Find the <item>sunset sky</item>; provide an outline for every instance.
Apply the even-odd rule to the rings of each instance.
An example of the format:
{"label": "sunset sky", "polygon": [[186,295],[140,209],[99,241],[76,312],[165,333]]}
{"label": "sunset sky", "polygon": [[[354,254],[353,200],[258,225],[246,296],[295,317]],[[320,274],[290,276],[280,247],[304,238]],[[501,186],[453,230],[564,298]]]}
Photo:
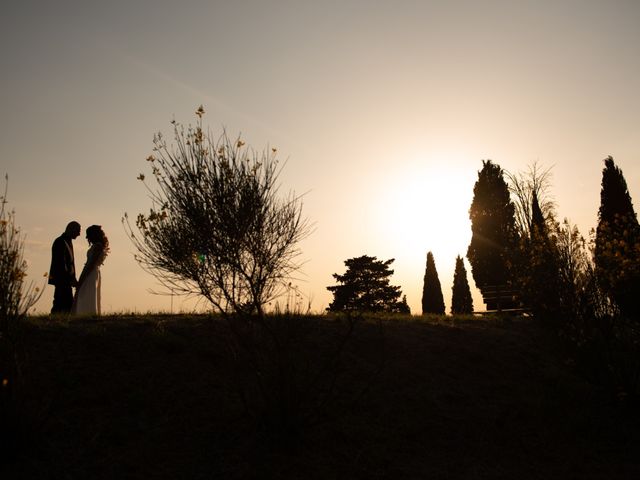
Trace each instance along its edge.
{"label": "sunset sky", "polygon": [[[332,273],[344,273],[344,259],[366,254],[396,261],[392,283],[401,286],[414,313],[419,313],[426,252],[433,251],[448,312],[456,254],[465,255],[470,238],[468,211],[481,159],[491,159],[508,171],[518,172],[534,162],[553,168],[553,191],[559,218],[569,217],[585,234],[596,225],[603,159],[611,154],[624,172],[636,209],[640,193],[640,1],[472,1],[215,1],[113,0],[108,2],[11,0],[4,3],[0,20],[1,83],[0,96],[0,173],[9,175],[9,201],[26,236],[30,277],[39,283],[50,264],[50,245],[71,219],[81,222],[84,234],[75,241],[77,271],[85,261],[84,227],[100,223],[111,240],[111,252],[103,268],[103,311],[170,311],[170,298],[147,293],[157,285],[133,260],[133,249],[120,223],[122,215],[147,211],[151,204],[137,174],[147,173],[154,132],[171,133],[170,120],[193,124],[195,108],[202,104],[207,112],[203,121],[217,133],[224,127],[258,150],[272,144],[288,162],[281,177],[283,190],[304,193],[304,211],[315,229],[301,246],[306,263],[296,283],[318,313],[332,300],[326,286],[333,284]],[[49,311],[53,288],[48,286],[36,310]],[[193,308],[194,303],[174,299],[173,311]],[[475,309],[484,308],[476,291]]]}

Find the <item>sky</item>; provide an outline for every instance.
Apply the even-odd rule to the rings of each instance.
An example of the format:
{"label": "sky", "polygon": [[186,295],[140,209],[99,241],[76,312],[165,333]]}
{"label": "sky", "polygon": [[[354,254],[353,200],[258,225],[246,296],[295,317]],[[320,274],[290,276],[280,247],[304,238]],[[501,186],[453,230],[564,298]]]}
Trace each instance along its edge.
{"label": "sky", "polygon": [[[152,205],[137,175],[148,172],[153,133],[171,134],[171,120],[194,124],[197,106],[205,106],[204,123],[214,131],[239,135],[256,150],[275,145],[286,165],[281,176],[281,190],[304,194],[304,214],[314,226],[313,233],[301,243],[303,266],[295,282],[314,312],[322,312],[332,299],[325,286],[334,284],[332,273],[344,273],[344,260],[366,254],[383,260],[394,258],[392,284],[400,285],[414,314],[419,312],[427,250],[433,252],[448,311],[456,254],[464,256],[471,237],[468,213],[474,184],[483,159],[491,159],[509,172],[521,172],[534,162],[552,169],[552,191],[559,219],[567,217],[585,234],[596,225],[603,159],[610,154],[623,171],[636,209],[640,195],[640,2],[631,0],[445,1],[376,0],[296,1],[113,0],[109,2],[8,0],[0,17],[0,173],[9,175],[8,201],[26,238],[25,255],[29,263],[29,278],[39,285],[49,266],[51,244],[71,219],[81,222],[84,234],[75,241],[77,271],[85,262],[84,227],[101,224],[110,240],[111,252],[102,269],[103,312],[188,311],[206,306],[199,302],[150,293],[158,283],[135,263],[133,247],[121,224],[122,215],[146,212]],[[53,288],[49,285],[35,308],[40,313],[50,310]],[[484,308],[466,262],[476,309]]]}

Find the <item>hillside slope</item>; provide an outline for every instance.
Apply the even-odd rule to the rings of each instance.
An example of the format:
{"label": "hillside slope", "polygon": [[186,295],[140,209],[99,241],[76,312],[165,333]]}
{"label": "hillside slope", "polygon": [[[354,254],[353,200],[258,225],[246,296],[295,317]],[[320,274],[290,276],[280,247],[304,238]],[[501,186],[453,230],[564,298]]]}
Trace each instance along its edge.
{"label": "hillside slope", "polygon": [[[640,478],[640,424],[615,405],[604,400],[595,388],[574,374],[541,329],[527,318],[507,323],[485,318],[444,323],[394,319],[361,321],[338,362],[326,370],[313,368],[327,359],[345,327],[340,321],[314,317],[300,320],[290,361],[303,375],[309,396],[300,403],[312,414],[320,412],[313,399],[333,387],[325,409],[290,442],[277,442],[247,416],[239,391],[245,392],[250,412],[258,412],[261,404],[246,364],[238,362],[224,321],[198,316],[122,316],[54,323],[45,318],[30,321],[25,336],[24,409],[29,419],[23,444],[14,463],[5,465],[14,478],[104,479],[109,478],[291,478],[352,478],[531,479],[570,478],[589,479]],[[330,381],[318,380],[309,372],[319,372]]]}

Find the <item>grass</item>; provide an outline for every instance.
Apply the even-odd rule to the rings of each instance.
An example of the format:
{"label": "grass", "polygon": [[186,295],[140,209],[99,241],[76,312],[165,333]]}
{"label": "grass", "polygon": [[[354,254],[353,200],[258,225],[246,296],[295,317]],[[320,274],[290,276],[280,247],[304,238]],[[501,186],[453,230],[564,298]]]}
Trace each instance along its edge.
{"label": "grass", "polygon": [[[122,315],[74,320],[34,318],[27,323],[22,413],[26,417],[24,442],[11,460],[4,460],[0,478],[131,479],[219,478],[312,479],[538,479],[562,478],[591,479],[640,478],[640,423],[637,416],[608,398],[576,374],[546,333],[529,319],[427,318],[368,318],[359,323],[340,363],[331,367],[338,374],[332,398],[319,421],[283,446],[247,415],[238,391],[252,392],[250,369],[234,359],[233,341],[223,320],[204,316]],[[338,318],[306,317],[297,319],[303,327],[292,338],[290,364],[295,364],[298,382],[308,378],[330,354],[345,325]],[[328,382],[300,382],[314,397],[326,393]],[[257,412],[260,403],[252,396],[249,401]],[[312,398],[307,403],[307,412],[315,409]]]}

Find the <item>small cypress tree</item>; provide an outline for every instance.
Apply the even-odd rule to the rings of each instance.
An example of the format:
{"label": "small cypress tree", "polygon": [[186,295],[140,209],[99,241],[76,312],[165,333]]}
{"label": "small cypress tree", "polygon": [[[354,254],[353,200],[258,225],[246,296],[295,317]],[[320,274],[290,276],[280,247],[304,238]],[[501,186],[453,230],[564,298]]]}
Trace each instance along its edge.
{"label": "small cypress tree", "polygon": [[538,196],[535,190],[532,194],[532,204],[531,208],[532,212],[532,220],[531,235],[532,237],[537,233],[546,236],[547,232],[546,224],[544,216],[538,200]]}
{"label": "small cypress tree", "polygon": [[640,313],[640,228],[624,176],[620,168],[615,165],[613,158],[609,156],[604,160],[605,164],[602,177],[601,200],[595,246],[595,261],[598,280],[602,289],[618,306],[625,315],[637,317]]}
{"label": "small cypress tree", "polygon": [[456,261],[453,281],[451,311],[452,314],[469,314],[473,313],[473,302],[465,268],[463,259],[458,254]]}
{"label": "small cypress tree", "polygon": [[424,279],[424,283],[422,301],[422,313],[425,314],[429,313],[440,314],[445,314],[445,308],[441,286],[438,276],[433,255],[432,252],[428,252],[427,257]]}
{"label": "small cypress tree", "polygon": [[410,315],[411,311],[409,306],[407,302],[406,295],[403,295],[402,300],[398,303],[397,312],[398,313],[406,314]]}

